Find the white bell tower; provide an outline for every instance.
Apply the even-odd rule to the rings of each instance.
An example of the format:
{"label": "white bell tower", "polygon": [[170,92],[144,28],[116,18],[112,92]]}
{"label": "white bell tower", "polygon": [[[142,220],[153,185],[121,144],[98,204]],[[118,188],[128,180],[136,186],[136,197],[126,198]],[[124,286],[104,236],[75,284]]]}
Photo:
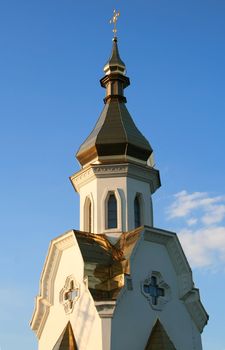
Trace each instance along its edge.
{"label": "white bell tower", "polygon": [[101,80],[101,86],[106,88],[105,106],[92,132],[81,146],[76,156],[83,168],[70,178],[75,189],[80,195],[80,230],[97,234],[105,233],[110,237],[118,237],[122,232],[129,231],[144,225],[153,226],[152,195],[160,185],[159,173],[152,165],[152,149],[149,143],[137,128],[134,123],[125,105],[124,89],[130,84],[129,79],[125,74],[126,68],[119,55],[116,36],[114,37],[111,57],[104,67],[105,75]]}

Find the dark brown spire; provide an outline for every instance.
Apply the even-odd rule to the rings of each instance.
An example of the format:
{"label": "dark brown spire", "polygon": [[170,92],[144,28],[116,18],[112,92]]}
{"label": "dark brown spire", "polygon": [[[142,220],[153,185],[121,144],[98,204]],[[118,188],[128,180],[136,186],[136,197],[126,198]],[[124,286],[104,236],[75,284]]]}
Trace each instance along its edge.
{"label": "dark brown spire", "polygon": [[121,59],[119,53],[117,42],[117,37],[114,37],[113,40],[113,44],[111,56],[109,60],[104,67],[104,71],[106,75],[109,75],[111,73],[119,73],[125,75],[126,73],[126,67],[124,63]]}
{"label": "dark brown spire", "polygon": [[126,67],[124,63],[121,59],[119,53],[117,42],[117,38],[115,36],[113,39],[113,44],[111,57],[104,67],[105,76],[100,81],[102,87],[106,88],[106,96],[104,100],[105,103],[113,98],[116,98],[122,102],[126,102],[126,97],[125,99],[123,90],[130,84],[129,78],[125,76],[126,72]]}
{"label": "dark brown spire", "polygon": [[149,143],[139,130],[137,128],[125,105],[126,99],[124,96],[123,90],[130,84],[129,78],[125,76],[126,70],[125,63],[120,59],[116,36],[113,40],[113,44],[111,57],[104,67],[105,76],[100,81],[102,87],[106,88],[105,106],[92,132],[81,146],[77,153],[76,157],[83,166],[89,163],[97,161],[101,163],[115,162],[126,162],[132,159],[137,161],[146,162],[152,153],[152,149]]}

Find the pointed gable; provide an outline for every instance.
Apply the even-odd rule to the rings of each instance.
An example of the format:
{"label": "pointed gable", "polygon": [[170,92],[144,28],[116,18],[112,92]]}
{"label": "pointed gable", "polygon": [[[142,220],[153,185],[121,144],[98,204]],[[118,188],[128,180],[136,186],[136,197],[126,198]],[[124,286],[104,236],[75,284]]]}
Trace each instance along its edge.
{"label": "pointed gable", "polygon": [[70,322],[68,322],[68,323],[53,349],[54,350],[77,350],[78,348],[76,344],[75,338],[73,332]]}
{"label": "pointed gable", "polygon": [[176,349],[171,341],[164,328],[162,325],[159,320],[157,320],[153,328],[149,338],[148,341],[147,346],[146,344],[145,350],[176,350]]}

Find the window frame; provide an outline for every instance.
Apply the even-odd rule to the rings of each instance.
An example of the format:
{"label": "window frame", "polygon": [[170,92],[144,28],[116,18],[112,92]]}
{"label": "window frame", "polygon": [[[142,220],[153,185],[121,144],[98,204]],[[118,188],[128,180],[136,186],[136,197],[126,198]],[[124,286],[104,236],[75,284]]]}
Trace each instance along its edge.
{"label": "window frame", "polygon": [[[106,218],[105,227],[107,230],[111,230],[119,228],[118,227],[118,202],[117,197],[114,191],[109,191],[106,198]],[[112,227],[109,227],[109,203],[110,197],[114,196],[112,197],[114,197],[116,206],[115,210],[116,216],[116,225]]]}
{"label": "window frame", "polygon": [[84,206],[84,223],[83,228],[84,226],[84,231],[87,232],[91,233],[93,232],[94,224],[94,217],[93,212],[94,214],[93,205],[93,200],[91,195],[87,195],[85,199]]}

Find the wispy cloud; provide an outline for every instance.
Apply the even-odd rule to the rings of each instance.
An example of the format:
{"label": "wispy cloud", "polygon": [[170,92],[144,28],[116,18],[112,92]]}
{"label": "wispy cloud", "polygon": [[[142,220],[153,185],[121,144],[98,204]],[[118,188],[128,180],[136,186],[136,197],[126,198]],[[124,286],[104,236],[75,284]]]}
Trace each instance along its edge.
{"label": "wispy cloud", "polygon": [[211,196],[206,192],[199,192],[189,193],[184,190],[174,195],[172,204],[167,209],[167,219],[179,220],[181,227],[178,233],[181,243],[188,258],[192,266],[199,268],[205,267],[216,268],[221,266],[225,267],[225,196]]}

